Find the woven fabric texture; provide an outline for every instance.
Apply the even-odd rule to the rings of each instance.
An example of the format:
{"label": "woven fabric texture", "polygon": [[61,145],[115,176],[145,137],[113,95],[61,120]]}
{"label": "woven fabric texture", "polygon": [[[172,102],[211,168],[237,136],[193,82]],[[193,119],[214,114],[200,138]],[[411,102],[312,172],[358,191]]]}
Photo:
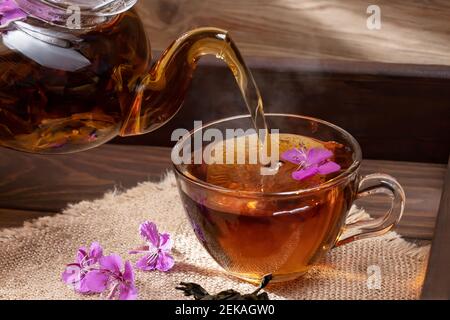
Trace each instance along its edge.
{"label": "woven fabric texture", "polygon": [[[161,183],[147,182],[125,192],[110,192],[99,200],[72,205],[60,215],[38,219],[17,229],[0,230],[0,299],[98,299],[98,296],[83,296],[74,292],[61,281],[61,273],[67,263],[73,262],[76,251],[81,245],[88,246],[94,241],[100,242],[106,254],[115,253],[121,255],[124,260],[136,261],[137,257],[128,255],[129,250],[142,244],[138,231],[139,224],[148,219],[157,223],[160,231],[170,232],[174,240],[175,267],[169,273],[136,271],[136,284],[139,291],[139,299],[190,299],[174,288],[182,281],[199,283],[212,293],[232,288],[244,293],[249,293],[256,289],[253,285],[228,276],[208,255],[196,239],[184,214],[173,175],[169,174]],[[286,283],[272,285],[267,290],[271,299],[415,299],[419,297],[424,278],[429,248],[416,246],[403,240],[393,231],[382,237],[358,241],[332,250],[325,259],[300,279]],[[353,208],[349,218],[366,215],[364,211]],[[379,270],[380,282],[377,277]]]}

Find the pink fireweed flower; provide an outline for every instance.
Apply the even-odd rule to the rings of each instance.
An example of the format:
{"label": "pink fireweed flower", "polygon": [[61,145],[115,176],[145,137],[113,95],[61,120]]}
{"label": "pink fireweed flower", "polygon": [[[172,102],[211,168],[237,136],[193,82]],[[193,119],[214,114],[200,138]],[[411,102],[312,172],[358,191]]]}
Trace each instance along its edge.
{"label": "pink fireweed flower", "polygon": [[123,263],[121,257],[116,255],[109,255],[101,258],[99,262],[100,269],[89,272],[85,278],[86,285],[90,292],[97,293],[101,293],[107,300],[135,300],[137,297],[137,290],[135,286],[133,270],[130,262],[126,261],[124,265],[124,271],[122,272]]}
{"label": "pink fireweed flower", "polygon": [[294,148],[283,153],[280,157],[284,160],[290,162],[299,166],[299,169],[293,172],[292,175],[293,179],[298,180],[304,180],[318,174],[324,175],[336,172],[342,169],[339,165],[329,159],[333,157],[333,152],[327,149],[321,148],[314,148],[307,150],[304,148]]}
{"label": "pink fireweed flower", "polygon": [[27,14],[23,11],[20,8],[13,0],[0,0],[0,28],[2,28],[6,27],[11,23],[18,20],[22,20],[26,18]]}
{"label": "pink fireweed flower", "polygon": [[103,256],[103,250],[99,243],[93,242],[89,250],[84,247],[80,248],[77,253],[75,262],[67,265],[65,270],[62,274],[62,281],[72,287],[76,291],[80,293],[85,294],[90,293],[89,289],[86,285],[86,275],[90,272],[95,269],[98,262]]}
{"label": "pink fireweed flower", "polygon": [[145,254],[136,264],[136,268],[145,271],[150,271],[157,270],[165,272],[169,271],[174,265],[174,260],[170,253],[172,248],[172,242],[168,233],[159,234],[156,224],[147,221],[141,224],[139,229],[141,237],[148,243],[146,245],[129,252],[131,254]]}

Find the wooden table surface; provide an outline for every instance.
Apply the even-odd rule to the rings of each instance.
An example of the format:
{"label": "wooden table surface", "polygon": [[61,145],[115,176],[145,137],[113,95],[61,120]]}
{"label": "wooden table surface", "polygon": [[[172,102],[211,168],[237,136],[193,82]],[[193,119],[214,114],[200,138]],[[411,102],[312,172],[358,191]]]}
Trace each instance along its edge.
{"label": "wooden table surface", "polygon": [[[107,191],[115,188],[124,189],[132,187],[143,181],[158,181],[163,173],[171,168],[169,148],[138,146],[106,145],[97,149],[73,155],[49,156],[33,155],[2,149],[0,155],[0,228],[21,226],[24,221],[37,217],[59,213],[70,203],[99,198]],[[399,233],[409,238],[427,240],[431,240],[434,232],[434,226],[439,205],[446,169],[445,165],[387,161],[367,160],[363,163],[362,174],[381,172],[390,174],[399,180],[406,190],[408,199],[405,214],[398,228]],[[376,216],[382,214],[389,200],[381,198],[375,198],[364,204],[368,211]]]}
{"label": "wooden table surface", "polygon": [[[0,158],[0,229],[21,226],[24,222],[39,217],[59,213],[70,203],[99,198],[107,191],[115,188],[124,189],[132,187],[143,181],[158,181],[165,172],[171,168],[170,157],[170,149],[158,147],[106,145],[94,150],[73,155],[47,156],[25,154],[1,148]],[[447,170],[447,165],[373,160],[364,160],[361,174],[380,172],[391,174],[404,186],[407,196],[405,215],[396,230],[405,237],[419,243],[430,243],[435,233],[435,224]],[[439,275],[438,271],[448,266],[448,243],[443,243],[432,256],[438,267],[430,267],[429,273],[431,277],[427,297],[433,297],[435,277]],[[388,199],[375,198],[364,204],[368,211],[376,216],[384,213]],[[448,235],[448,216],[441,215],[440,233],[442,238]],[[440,289],[441,296],[444,296],[449,284],[444,282]],[[448,194],[442,201],[448,201]]]}

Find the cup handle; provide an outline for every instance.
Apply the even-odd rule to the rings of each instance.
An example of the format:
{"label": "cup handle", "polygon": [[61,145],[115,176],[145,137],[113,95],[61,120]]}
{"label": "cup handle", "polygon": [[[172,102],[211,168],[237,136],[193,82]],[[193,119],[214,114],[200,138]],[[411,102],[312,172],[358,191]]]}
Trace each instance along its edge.
{"label": "cup handle", "polygon": [[400,220],[403,214],[405,203],[405,193],[403,189],[396,179],[391,176],[384,174],[373,174],[365,177],[360,181],[358,190],[357,199],[367,197],[376,194],[387,194],[391,199],[391,207],[384,216],[376,219],[366,220],[348,224],[345,225],[341,234],[338,238],[335,247],[347,244],[354,241],[383,235],[392,229]]}

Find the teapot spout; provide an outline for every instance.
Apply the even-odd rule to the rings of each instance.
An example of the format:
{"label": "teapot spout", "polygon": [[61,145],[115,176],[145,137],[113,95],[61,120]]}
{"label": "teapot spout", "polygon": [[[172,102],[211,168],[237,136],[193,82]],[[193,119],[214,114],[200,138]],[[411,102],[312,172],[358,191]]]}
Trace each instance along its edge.
{"label": "teapot spout", "polygon": [[[205,55],[213,55],[220,59],[225,61],[235,77],[242,92],[247,91],[259,96],[256,86],[237,48],[229,36],[227,31],[210,27],[196,29],[185,34],[178,39],[167,49],[159,60],[142,80],[136,89],[136,95],[120,133],[123,136],[142,134],[155,130],[169,121],[179,110],[183,102],[199,59]],[[249,85],[253,88],[246,90]]]}

